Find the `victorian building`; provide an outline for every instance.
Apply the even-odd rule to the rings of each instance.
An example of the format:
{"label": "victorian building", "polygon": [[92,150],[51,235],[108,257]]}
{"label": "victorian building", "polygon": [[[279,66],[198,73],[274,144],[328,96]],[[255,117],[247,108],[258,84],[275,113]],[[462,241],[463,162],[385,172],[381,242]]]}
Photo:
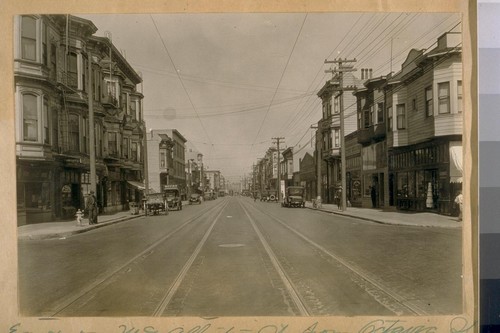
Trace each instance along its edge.
{"label": "victorian building", "polygon": [[[14,68],[16,127],[17,199],[20,224],[48,221],[65,218],[74,218],[75,210],[82,208],[90,187],[89,128],[94,127],[97,177],[97,199],[101,212],[110,212],[126,209],[128,201],[137,199],[141,194],[137,185],[142,183],[144,175],[142,150],[144,135],[144,123],[142,113],[142,95],[135,87],[143,81],[108,38],[92,36],[98,30],[91,21],[68,15],[24,15],[15,17],[14,40]],[[94,124],[89,124],[90,104],[93,108]]]}

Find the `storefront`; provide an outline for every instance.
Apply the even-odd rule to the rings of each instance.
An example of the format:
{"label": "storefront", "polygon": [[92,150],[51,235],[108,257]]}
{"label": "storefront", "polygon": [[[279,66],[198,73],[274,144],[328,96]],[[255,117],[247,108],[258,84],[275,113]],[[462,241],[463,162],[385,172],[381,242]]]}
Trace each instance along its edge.
{"label": "storefront", "polygon": [[54,181],[53,183],[54,175],[53,170],[54,164],[50,162],[25,162],[19,161],[17,171],[17,197],[18,225],[52,221],[55,215],[54,208],[55,194]]}
{"label": "storefront", "polygon": [[442,214],[454,214],[453,200],[456,194],[461,188],[461,170],[457,171],[457,163],[461,169],[461,160],[453,157],[452,153],[457,151],[458,146],[461,152],[461,142],[435,141],[428,143],[410,146],[390,152],[390,183],[393,188],[391,192],[392,199],[399,210],[432,211]]}
{"label": "storefront", "polygon": [[362,183],[363,207],[381,208],[388,205],[386,193],[387,183],[386,184],[388,170],[387,163],[387,145],[385,140],[362,148]]}

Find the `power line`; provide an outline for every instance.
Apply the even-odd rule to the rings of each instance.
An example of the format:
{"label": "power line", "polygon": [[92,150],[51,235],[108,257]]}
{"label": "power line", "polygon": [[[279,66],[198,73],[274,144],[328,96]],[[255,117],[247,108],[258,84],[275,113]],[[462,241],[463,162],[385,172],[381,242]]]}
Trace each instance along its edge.
{"label": "power line", "polygon": [[261,131],[266,119],[272,104],[277,93],[280,85],[285,74],[289,63],[298,41],[305,23],[308,15],[307,12],[303,20],[302,24],[300,28],[293,46],[287,61],[284,69],[282,73],[275,91],[265,115],[259,128],[258,132],[254,141],[256,141]]}
{"label": "power line", "polygon": [[193,109],[198,116],[198,119],[207,137],[207,139],[211,142],[210,136],[209,136],[207,131],[202,121],[199,117],[197,110],[185,85],[181,77],[180,76],[178,69],[177,69],[164,40],[163,39],[161,35],[157,25],[152,15],[150,13],[150,17],[155,27],[157,33],[168,56],[177,74],[177,76],[184,90]]}

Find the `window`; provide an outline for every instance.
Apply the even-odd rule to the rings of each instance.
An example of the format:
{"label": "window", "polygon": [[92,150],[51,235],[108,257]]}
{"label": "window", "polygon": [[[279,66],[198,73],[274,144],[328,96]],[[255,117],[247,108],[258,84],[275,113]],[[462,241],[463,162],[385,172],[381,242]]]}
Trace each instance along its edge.
{"label": "window", "polygon": [[399,104],[396,106],[397,110],[397,129],[405,129],[406,127],[406,115],[405,104]]}
{"label": "window", "polygon": [[123,141],[123,157],[127,159],[129,158],[129,138],[124,138]]}
{"label": "window", "polygon": [[24,141],[38,141],[38,123],[37,100],[37,96],[30,94],[24,94],[22,104],[23,102],[23,135]]}
{"label": "window", "polygon": [[79,138],[80,129],[79,120],[79,116],[75,114],[70,114],[68,118],[68,131],[69,147],[70,151],[79,152],[80,150],[80,143]]}
{"label": "window", "polygon": [[415,113],[417,110],[417,100],[418,99],[414,98],[412,100],[412,109]]}
{"label": "window", "polygon": [[132,142],[131,149],[131,160],[135,162],[138,161],[137,148],[137,142]]}
{"label": "window", "polygon": [[95,123],[95,143],[94,141],[95,147],[95,153],[97,157],[103,156],[102,155],[102,137],[101,126],[99,123]]}
{"label": "window", "polygon": [[393,129],[393,120],[392,107],[388,107],[387,110],[388,123],[388,127],[389,131],[392,131]]}
{"label": "window", "polygon": [[371,124],[370,113],[370,109],[365,109],[363,113],[364,115],[364,124],[363,128],[369,128]]}
{"label": "window", "polygon": [[111,156],[117,156],[118,149],[117,148],[117,133],[115,132],[108,132],[108,154]]}
{"label": "window", "polygon": [[70,53],[68,57],[68,65],[67,82],[68,86],[72,88],[78,88],[77,69],[77,55],[74,53]]}
{"label": "window", "polygon": [[23,59],[29,60],[36,61],[36,21],[34,18],[26,16],[22,16],[21,47],[21,55]]}
{"label": "window", "polygon": [[462,93],[463,95],[462,81],[460,80],[458,81],[457,82],[457,111],[458,113],[462,113],[463,111],[463,104]]}
{"label": "window", "polygon": [[57,110],[52,110],[51,117],[52,115],[52,143],[53,149],[57,151],[59,146],[59,121],[58,114]]}
{"label": "window", "polygon": [[375,121],[375,112],[373,104],[370,108],[369,113],[370,111],[369,115],[369,119],[370,125],[373,125]]}
{"label": "window", "polygon": [[84,153],[88,153],[89,151],[89,131],[88,124],[89,126],[88,118],[85,118],[84,116],[82,126],[83,128],[82,133],[83,139],[82,137],[83,151]]}
{"label": "window", "polygon": [[116,106],[120,106],[118,104],[118,99],[120,96],[120,91],[118,82],[115,80],[111,80],[108,78],[106,78],[105,81],[107,94],[116,105]]}
{"label": "window", "polygon": [[384,112],[383,114],[384,104],[382,103],[377,103],[377,123],[380,124],[384,122]]}
{"label": "window", "polygon": [[131,115],[133,120],[137,120],[136,109],[136,102],[137,104],[136,100],[132,100],[130,104],[130,109]]}
{"label": "window", "polygon": [[360,112],[358,112],[357,117],[357,123],[358,129],[361,129],[362,127],[362,113]]}
{"label": "window", "polygon": [[48,102],[47,98],[43,98],[43,113],[42,117],[44,131],[43,132],[43,141],[45,144],[49,144],[50,140],[49,117]]}
{"label": "window", "polygon": [[339,129],[335,129],[334,134],[334,147],[338,148],[340,145],[340,131]]}
{"label": "window", "polygon": [[425,90],[425,103],[426,114],[428,117],[433,116],[433,94],[432,85],[431,87],[427,87]]}
{"label": "window", "polygon": [[163,150],[161,150],[160,153],[160,168],[166,168],[166,152]]}
{"label": "window", "polygon": [[449,82],[445,82],[441,83],[438,83],[438,93],[439,103],[438,108],[439,114],[451,113],[450,112],[450,91]]}
{"label": "window", "polygon": [[88,63],[86,58],[83,58],[82,61],[83,65],[82,63],[82,88],[81,90],[86,92],[88,90],[87,87],[88,84],[86,79],[88,70],[87,63]]}
{"label": "window", "polygon": [[57,73],[57,47],[55,44],[51,44],[50,47],[50,59],[51,67],[50,65],[51,71],[51,75],[54,79],[56,77]]}
{"label": "window", "polygon": [[339,101],[339,96],[338,96],[334,98],[334,114],[338,114],[340,112]]}

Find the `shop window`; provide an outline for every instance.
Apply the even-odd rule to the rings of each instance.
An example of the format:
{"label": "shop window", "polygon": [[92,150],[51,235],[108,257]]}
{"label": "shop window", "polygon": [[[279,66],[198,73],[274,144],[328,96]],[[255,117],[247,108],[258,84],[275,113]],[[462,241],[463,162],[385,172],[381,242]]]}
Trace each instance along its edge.
{"label": "shop window", "polygon": [[457,82],[457,111],[458,113],[462,113],[463,111],[463,102],[462,93],[463,95],[462,81],[460,80],[458,81]]}
{"label": "shop window", "polygon": [[38,99],[36,95],[30,94],[22,94],[23,122],[23,137],[24,141],[38,141],[38,114],[37,105]]}
{"label": "shop window", "polygon": [[397,126],[398,130],[405,129],[406,129],[406,113],[405,104],[399,104],[396,106],[397,110]]}
{"label": "shop window", "polygon": [[22,59],[36,61],[36,21],[34,18],[27,16],[22,16],[21,33],[21,55]]}
{"label": "shop window", "polygon": [[70,114],[68,118],[68,133],[69,147],[70,151],[77,152],[81,151],[80,150],[80,131],[79,116],[75,114]]}
{"label": "shop window", "polygon": [[49,210],[51,209],[50,194],[50,183],[46,182],[28,182],[26,183],[22,183],[21,188],[17,191],[19,191],[20,195],[24,194],[24,198],[17,198],[24,203],[24,207],[28,209],[36,209]]}
{"label": "shop window", "polygon": [[438,92],[439,104],[438,108],[439,114],[443,114],[450,113],[450,87],[449,82],[445,82],[441,83],[438,83]]}
{"label": "shop window", "polygon": [[407,198],[408,196],[408,173],[406,172],[401,172],[397,173],[397,194],[398,198]]}

